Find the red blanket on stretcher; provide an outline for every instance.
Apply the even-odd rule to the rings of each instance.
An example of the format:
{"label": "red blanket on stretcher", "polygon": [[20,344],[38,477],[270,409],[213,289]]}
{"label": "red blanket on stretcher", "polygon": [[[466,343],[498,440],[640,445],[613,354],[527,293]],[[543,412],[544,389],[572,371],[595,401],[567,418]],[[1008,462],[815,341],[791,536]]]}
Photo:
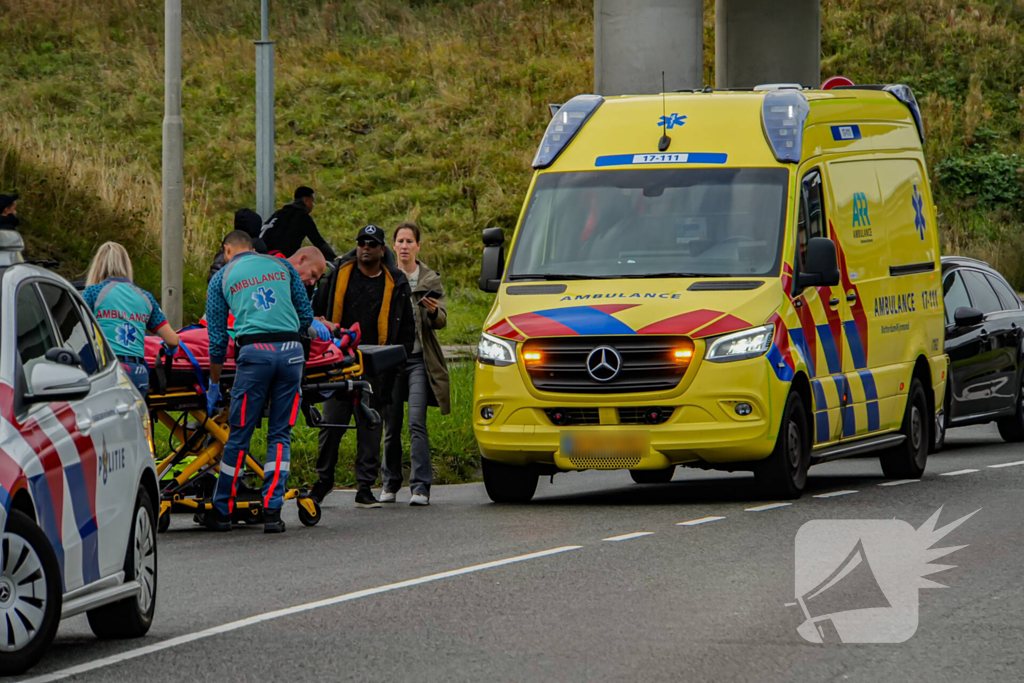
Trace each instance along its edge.
{"label": "red blanket on stretcher", "polygon": [[[311,344],[310,355],[307,367],[319,367],[342,363],[345,358],[353,353],[350,349],[341,350],[335,344],[314,339]],[[209,369],[209,341],[208,332],[205,327],[198,327],[178,333],[182,342],[194,356],[202,369]],[[159,361],[158,354],[163,342],[158,336],[145,336],[145,353],[147,362],[152,369]],[[174,360],[174,369],[193,370],[191,361],[183,350],[179,350]],[[230,369],[235,367],[234,358],[234,340],[229,340],[224,368]],[[343,337],[341,341],[347,345],[348,337]]]}

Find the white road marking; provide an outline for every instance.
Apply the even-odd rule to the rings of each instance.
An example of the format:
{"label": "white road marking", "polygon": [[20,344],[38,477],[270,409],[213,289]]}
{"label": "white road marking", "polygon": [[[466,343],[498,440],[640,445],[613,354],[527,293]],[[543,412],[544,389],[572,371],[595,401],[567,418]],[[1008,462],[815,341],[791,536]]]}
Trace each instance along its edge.
{"label": "white road marking", "polygon": [[892,486],[897,486],[906,484],[917,483],[921,480],[917,479],[906,479],[904,480],[899,480],[886,482],[878,484],[879,486],[883,486],[887,487]]}
{"label": "white road marking", "polygon": [[966,469],[962,470],[954,471],[950,472],[940,473],[940,476],[956,476],[970,473],[974,473],[980,471],[977,469]]}
{"label": "white road marking", "polygon": [[349,593],[330,598],[273,611],[176,637],[156,643],[33,678],[25,679],[20,683],[43,683],[60,680],[117,664],[147,655],[183,645],[224,633],[276,619],[384,593],[507,565],[562,553],[584,547],[577,545],[571,545],[466,567]]}
{"label": "white road marking", "polygon": [[653,534],[655,532],[636,532],[602,539],[604,541],[610,541],[614,542],[628,540]]}
{"label": "white road marking", "polygon": [[710,516],[678,523],[675,525],[680,526],[694,526],[721,520],[726,518],[723,516]]}
{"label": "white road marking", "polygon": [[1015,466],[1024,465],[1024,461],[1017,461],[1015,462],[1003,463],[999,464],[989,465],[988,468],[1001,468]]}
{"label": "white road marking", "polygon": [[822,499],[842,496],[856,493],[859,491],[853,490],[843,490],[823,494],[819,494],[812,496],[815,498],[822,498]]}
{"label": "white road marking", "polygon": [[793,504],[791,503],[774,503],[745,509],[745,511],[752,512],[756,512],[770,510],[772,509],[790,506]]}
{"label": "white road marking", "polygon": [[793,606],[797,606],[798,603],[792,602],[794,603],[784,603],[784,606],[789,607]]}

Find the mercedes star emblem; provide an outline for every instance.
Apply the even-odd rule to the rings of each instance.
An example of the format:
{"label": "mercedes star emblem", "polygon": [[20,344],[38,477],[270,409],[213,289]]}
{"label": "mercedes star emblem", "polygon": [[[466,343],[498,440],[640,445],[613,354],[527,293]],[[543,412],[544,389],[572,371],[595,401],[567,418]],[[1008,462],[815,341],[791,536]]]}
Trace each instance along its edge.
{"label": "mercedes star emblem", "polygon": [[622,361],[620,354],[613,348],[606,346],[596,347],[588,356],[586,363],[588,373],[594,379],[600,382],[606,382],[615,378],[619,373],[621,369]]}

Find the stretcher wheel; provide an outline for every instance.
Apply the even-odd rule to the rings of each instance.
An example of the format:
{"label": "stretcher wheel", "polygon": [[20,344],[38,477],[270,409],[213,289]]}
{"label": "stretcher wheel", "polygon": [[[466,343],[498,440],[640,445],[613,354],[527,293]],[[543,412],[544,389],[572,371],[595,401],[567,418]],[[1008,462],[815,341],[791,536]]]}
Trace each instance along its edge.
{"label": "stretcher wheel", "polygon": [[[297,509],[298,507],[298,516],[301,523],[306,526],[315,526],[321,520],[322,514],[320,505],[315,501],[310,498],[298,499]],[[304,501],[311,503],[314,510],[313,514],[308,510]]]}
{"label": "stretcher wheel", "polygon": [[158,521],[157,529],[160,534],[166,532],[169,528],[171,520],[171,511],[172,510],[168,509],[160,515]]}

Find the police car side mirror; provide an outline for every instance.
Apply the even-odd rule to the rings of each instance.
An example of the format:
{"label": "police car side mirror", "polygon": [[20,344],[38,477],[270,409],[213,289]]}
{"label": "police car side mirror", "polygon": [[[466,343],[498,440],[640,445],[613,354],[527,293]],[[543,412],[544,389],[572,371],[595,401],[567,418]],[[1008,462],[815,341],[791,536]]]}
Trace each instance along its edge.
{"label": "police car side mirror", "polygon": [[478,284],[481,290],[487,292],[497,292],[500,286],[501,278],[503,274],[505,260],[504,249],[504,233],[500,227],[493,227],[483,230],[483,236],[484,249],[481,265],[481,272]]}
{"label": "police car side mirror", "polygon": [[46,361],[73,367],[81,367],[81,360],[77,353],[71,350],[59,347],[55,347],[48,350],[44,357]]}
{"label": "police car side mirror", "polygon": [[30,384],[33,392],[24,395],[24,402],[31,403],[79,400],[86,397],[91,389],[91,383],[87,374],[81,368],[41,359],[30,368]]}
{"label": "police car side mirror", "polygon": [[984,316],[983,312],[972,307],[963,306],[956,309],[954,315],[954,322],[957,327],[970,327],[979,324],[983,321]]}
{"label": "police car side mirror", "polygon": [[797,275],[797,284],[798,288],[813,286],[837,286],[840,281],[840,275],[837,263],[837,255],[835,243],[831,239],[816,236],[808,241],[806,253],[806,263],[804,269]]}

